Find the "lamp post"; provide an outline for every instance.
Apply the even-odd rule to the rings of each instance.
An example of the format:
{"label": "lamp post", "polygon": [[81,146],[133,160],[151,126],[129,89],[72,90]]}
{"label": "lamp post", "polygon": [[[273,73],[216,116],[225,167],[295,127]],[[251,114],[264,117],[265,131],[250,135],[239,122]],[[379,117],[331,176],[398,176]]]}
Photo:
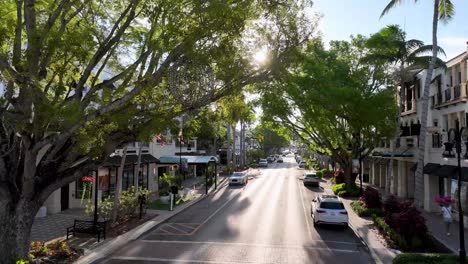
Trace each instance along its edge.
{"label": "lamp post", "polygon": [[460,156],[461,152],[462,134],[465,142],[468,138],[466,134],[468,131],[466,127],[459,128],[459,122],[460,121],[456,120],[456,127],[449,130],[448,137],[449,143],[455,143],[456,150],[457,154],[457,160],[458,182],[458,187],[457,194],[458,204],[459,226],[459,259],[461,264],[465,263],[466,256],[464,236],[464,222],[462,209],[461,202],[461,189],[462,185],[461,181],[462,177],[461,158]]}

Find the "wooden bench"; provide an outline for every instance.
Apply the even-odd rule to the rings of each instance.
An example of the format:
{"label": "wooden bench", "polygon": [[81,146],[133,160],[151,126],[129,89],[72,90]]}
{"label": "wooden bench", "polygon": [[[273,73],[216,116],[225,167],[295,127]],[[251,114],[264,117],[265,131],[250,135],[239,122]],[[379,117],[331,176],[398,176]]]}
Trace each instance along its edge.
{"label": "wooden bench", "polygon": [[98,242],[100,242],[101,235],[102,233],[103,238],[106,239],[106,225],[107,221],[97,222],[95,226],[93,221],[87,220],[74,220],[74,225],[69,227],[67,227],[67,241],[71,233],[74,237],[76,232],[77,233],[96,234],[98,237]]}

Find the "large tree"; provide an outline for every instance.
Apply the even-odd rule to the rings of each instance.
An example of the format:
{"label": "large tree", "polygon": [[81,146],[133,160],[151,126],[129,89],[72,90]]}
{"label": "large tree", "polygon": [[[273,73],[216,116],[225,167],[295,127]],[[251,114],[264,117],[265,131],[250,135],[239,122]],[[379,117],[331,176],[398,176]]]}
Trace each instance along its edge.
{"label": "large tree", "polygon": [[[415,178],[415,203],[419,206],[423,206],[424,196],[424,181],[423,168],[424,164],[427,130],[427,123],[429,100],[430,84],[432,79],[433,71],[436,65],[439,51],[437,40],[438,21],[448,22],[453,17],[454,13],[454,6],[451,0],[434,0],[433,5],[432,34],[432,56],[427,69],[426,79],[425,79],[422,99],[421,120],[421,126],[418,149],[418,160]],[[384,9],[381,14],[381,17],[386,14],[398,4],[405,2],[402,0],[391,0]],[[413,1],[417,3],[417,0]]]}
{"label": "large tree", "polygon": [[[422,69],[427,68],[432,57],[427,55],[432,52],[432,45],[425,45],[422,41],[414,39],[406,39],[406,33],[397,25],[389,25],[370,37],[367,41],[366,46],[369,50],[369,54],[364,59],[370,61],[388,63],[392,66],[391,74],[395,83],[395,95],[399,87],[399,111],[396,120],[396,126],[400,127],[400,116],[403,109],[404,103],[403,99],[404,95],[404,87],[408,84],[414,83],[414,74]],[[396,140],[392,140],[392,157],[389,166],[389,176],[386,180],[386,190],[390,191],[391,181],[394,177],[393,172],[393,159],[394,153],[397,147]],[[437,66],[445,67],[445,63],[439,58],[436,59]],[[442,48],[438,47],[439,53],[445,54]],[[395,137],[399,137],[398,133]]]}
{"label": "large tree", "polygon": [[[30,231],[36,212],[53,191],[75,180],[89,169],[95,169],[116,147],[143,137],[149,138],[155,129],[183,112],[201,107],[251,83],[261,81],[276,72],[275,66],[284,65],[290,49],[301,44],[310,35],[302,30],[308,24],[300,10],[302,2],[286,0],[281,2],[249,0],[206,1],[138,0],[123,1],[71,0],[9,0],[0,2],[0,87],[3,91],[0,100],[0,255],[2,263],[28,257]],[[271,34],[276,36],[262,42],[271,42],[274,52],[271,64],[255,68],[250,61],[255,45]],[[267,35],[255,21],[264,21],[277,25]]]}
{"label": "large tree", "polygon": [[363,62],[362,58],[366,53],[364,37],[358,36],[350,42],[342,41],[331,42],[330,50],[325,50],[320,39],[312,41],[301,56],[301,63],[287,70],[271,83],[261,89],[261,104],[266,117],[280,125],[286,127],[314,151],[329,155],[345,170],[345,177],[348,188],[354,185],[351,175],[352,163],[353,158],[366,157],[381,140],[390,138],[394,132],[394,119],[396,112],[392,91],[386,87],[388,77],[385,73],[385,64],[373,64]]}

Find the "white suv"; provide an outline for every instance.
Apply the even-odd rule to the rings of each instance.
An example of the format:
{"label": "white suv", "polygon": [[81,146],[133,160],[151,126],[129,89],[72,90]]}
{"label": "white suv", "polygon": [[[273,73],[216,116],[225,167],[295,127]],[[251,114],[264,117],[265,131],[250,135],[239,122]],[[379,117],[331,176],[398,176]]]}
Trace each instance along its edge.
{"label": "white suv", "polygon": [[311,201],[311,214],[315,227],[319,224],[328,224],[348,226],[348,214],[340,198],[336,196],[332,195],[322,195]]}

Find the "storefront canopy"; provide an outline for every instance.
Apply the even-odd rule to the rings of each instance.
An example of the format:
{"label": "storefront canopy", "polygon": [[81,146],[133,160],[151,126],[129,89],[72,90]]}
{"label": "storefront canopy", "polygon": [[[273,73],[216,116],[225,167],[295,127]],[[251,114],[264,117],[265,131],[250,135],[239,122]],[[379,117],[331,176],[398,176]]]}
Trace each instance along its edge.
{"label": "storefront canopy", "polygon": [[423,173],[426,174],[434,174],[434,172],[438,170],[441,165],[440,164],[432,163],[427,163],[423,168]]}
{"label": "storefront canopy", "polygon": [[217,163],[218,159],[214,156],[182,156],[182,158],[186,158],[189,165],[194,164],[192,165],[200,164]]}
{"label": "storefront canopy", "polygon": [[[122,156],[116,155],[115,155],[106,160],[103,165],[107,167],[117,167],[121,165],[122,160]],[[143,164],[159,163],[159,160],[150,154],[142,154],[141,157],[140,163]],[[130,165],[137,164],[138,160],[138,155],[127,155],[125,159],[125,165]]]}
{"label": "storefront canopy", "polygon": [[159,159],[160,162],[158,163],[163,164],[179,164],[181,161],[183,167],[187,167],[187,159],[184,157],[181,158],[180,156],[161,156]]}
{"label": "storefront canopy", "polygon": [[451,177],[455,177],[457,172],[458,171],[456,166],[446,165],[444,165],[439,168],[432,174],[434,174],[438,176],[446,178]]}

